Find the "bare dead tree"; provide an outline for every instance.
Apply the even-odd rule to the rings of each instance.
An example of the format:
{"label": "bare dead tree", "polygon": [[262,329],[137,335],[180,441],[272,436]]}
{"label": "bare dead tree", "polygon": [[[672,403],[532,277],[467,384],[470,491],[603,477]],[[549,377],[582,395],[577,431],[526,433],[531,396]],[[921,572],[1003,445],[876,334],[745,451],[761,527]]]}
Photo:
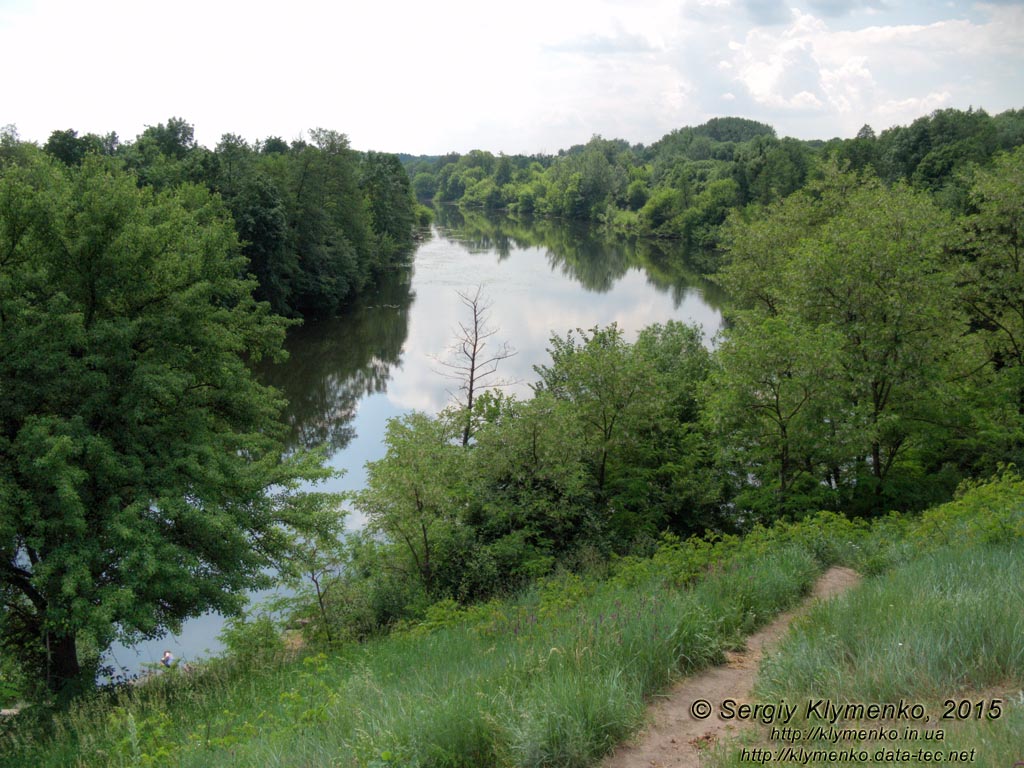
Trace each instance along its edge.
{"label": "bare dead tree", "polygon": [[459,382],[460,396],[455,396],[465,413],[462,435],[462,446],[467,445],[473,431],[472,413],[475,400],[481,390],[508,385],[513,382],[492,379],[501,361],[513,356],[517,353],[506,341],[494,348],[487,350],[488,343],[498,331],[487,324],[492,303],[483,296],[483,289],[480,284],[472,291],[457,291],[461,303],[468,310],[469,320],[460,322],[454,333],[455,339],[451,346],[449,360],[437,360],[448,371],[441,374]]}

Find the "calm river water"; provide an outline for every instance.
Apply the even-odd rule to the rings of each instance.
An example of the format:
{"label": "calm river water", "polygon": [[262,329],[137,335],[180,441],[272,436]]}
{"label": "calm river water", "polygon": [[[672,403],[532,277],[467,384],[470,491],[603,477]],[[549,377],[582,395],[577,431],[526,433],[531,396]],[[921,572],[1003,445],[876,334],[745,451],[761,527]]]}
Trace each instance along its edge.
{"label": "calm river water", "polygon": [[[384,456],[382,438],[387,420],[416,409],[434,414],[449,403],[458,385],[441,373],[458,323],[469,319],[457,293],[481,289],[490,306],[488,325],[497,331],[490,344],[508,343],[517,353],[500,364],[498,376],[514,383],[504,390],[525,397],[536,377],[532,366],[545,363],[551,334],[617,322],[631,341],[644,325],[676,319],[702,326],[708,338],[720,327],[723,294],[690,267],[684,253],[659,243],[609,240],[590,227],[548,221],[524,222],[442,208],[430,237],[417,248],[411,266],[385,274],[379,286],[342,317],[294,328],[287,341],[289,361],[259,370],[260,378],[282,390],[290,402],[286,413],[295,445],[329,445],[330,465],[344,473],[324,489],[347,490],[362,487],[365,463]],[[127,648],[115,645],[109,661],[130,672],[137,672],[141,663],[158,661],[165,647],[181,659],[193,659],[219,652],[222,618],[209,614],[186,623],[181,634]],[[358,528],[365,522],[353,511],[346,518],[348,528]]]}

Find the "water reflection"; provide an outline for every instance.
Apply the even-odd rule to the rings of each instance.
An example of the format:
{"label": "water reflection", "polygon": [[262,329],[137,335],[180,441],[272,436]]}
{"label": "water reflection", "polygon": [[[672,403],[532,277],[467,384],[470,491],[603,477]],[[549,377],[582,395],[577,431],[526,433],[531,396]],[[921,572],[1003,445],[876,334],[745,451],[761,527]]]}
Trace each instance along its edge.
{"label": "water reflection", "polygon": [[291,446],[305,447],[326,446],[331,455],[345,448],[355,435],[353,423],[359,401],[367,396],[385,391],[394,366],[399,364],[403,345],[407,337],[409,312],[414,299],[411,287],[411,269],[395,269],[382,275],[377,290],[341,317],[300,326],[289,333],[285,346],[290,356],[284,363],[265,363],[257,372],[260,380],[281,390],[289,402],[283,415],[290,429],[289,442]]}
{"label": "water reflection", "polygon": [[674,304],[677,308],[690,290],[698,289],[709,305],[719,309],[726,298],[720,289],[702,276],[695,262],[679,243],[627,237],[607,233],[592,224],[526,217],[516,218],[477,211],[462,210],[453,206],[439,206],[436,210],[437,231],[441,238],[464,247],[471,253],[496,253],[500,259],[507,259],[515,249],[543,248],[552,270],[568,277],[590,292],[607,293],[631,269],[643,270],[651,286],[672,296]]}
{"label": "water reflection", "polygon": [[[483,282],[490,297],[499,299],[493,322],[512,345],[523,350],[521,359],[510,363],[510,377],[520,381],[532,381],[532,365],[542,361],[550,333],[617,320],[624,328],[667,319],[651,305],[650,287],[669,298],[673,309],[692,317],[683,303],[697,306],[700,313],[718,313],[726,300],[720,289],[701,276],[678,244],[609,236],[592,225],[540,219],[516,219],[444,206],[437,208],[437,239],[420,247],[416,258],[418,291],[413,292],[413,267],[386,272],[377,290],[340,318],[310,323],[290,331],[286,344],[290,358],[283,364],[265,364],[257,371],[262,381],[280,389],[289,401],[285,414],[292,446],[326,446],[329,455],[337,455],[356,437],[358,404],[369,396],[386,392],[396,366],[402,365],[403,344],[408,351],[405,370],[388,398],[400,409],[436,410],[444,406],[451,383],[436,375],[434,358],[442,355],[460,318],[455,290]],[[410,313],[415,302],[415,327],[410,332]],[[545,260],[553,279],[542,278]]]}
{"label": "water reflection", "polygon": [[[708,337],[719,329],[724,298],[671,243],[611,239],[589,227],[553,221],[523,221],[441,208],[436,222],[439,236],[418,246],[415,265],[384,275],[378,289],[342,317],[292,329],[285,345],[291,356],[284,364],[264,365],[258,372],[261,380],[282,390],[289,402],[285,415],[293,446],[326,445],[331,467],[345,474],[332,479],[323,490],[350,491],[363,487],[366,463],[384,456],[383,438],[388,420],[414,409],[435,413],[449,403],[453,383],[438,373],[439,361],[451,344],[456,327],[466,320],[457,294],[482,284],[486,298],[493,301],[489,325],[498,331],[494,343],[508,341],[519,353],[501,364],[500,377],[519,383],[504,391],[526,397],[536,376],[532,366],[547,363],[551,334],[616,322],[631,342],[644,326],[673,319],[700,325]],[[165,647],[184,660],[219,651],[220,616],[208,615],[186,623],[182,634],[114,650],[113,660],[136,668],[138,661],[157,661]],[[352,511],[345,523],[355,529],[365,523]]]}

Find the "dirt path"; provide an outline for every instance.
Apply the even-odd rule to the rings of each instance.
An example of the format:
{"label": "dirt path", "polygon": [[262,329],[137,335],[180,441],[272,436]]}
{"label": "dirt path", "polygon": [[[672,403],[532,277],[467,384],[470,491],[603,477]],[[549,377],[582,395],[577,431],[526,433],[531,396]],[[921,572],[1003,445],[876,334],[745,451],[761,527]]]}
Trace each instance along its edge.
{"label": "dirt path", "polygon": [[724,736],[735,734],[740,726],[725,723],[713,715],[706,720],[697,720],[690,714],[690,706],[695,700],[704,699],[714,704],[716,712],[720,702],[731,698],[739,702],[751,702],[751,691],[763,653],[778,642],[788,629],[790,622],[814,600],[825,599],[842,592],[856,584],[860,576],[848,568],[835,567],[826,572],[817,582],[811,597],[796,609],[780,615],[771,623],[747,639],[747,650],[727,655],[727,663],[682,680],[649,709],[649,725],[635,741],[621,746],[600,764],[601,768],[695,768],[700,765],[701,750]]}

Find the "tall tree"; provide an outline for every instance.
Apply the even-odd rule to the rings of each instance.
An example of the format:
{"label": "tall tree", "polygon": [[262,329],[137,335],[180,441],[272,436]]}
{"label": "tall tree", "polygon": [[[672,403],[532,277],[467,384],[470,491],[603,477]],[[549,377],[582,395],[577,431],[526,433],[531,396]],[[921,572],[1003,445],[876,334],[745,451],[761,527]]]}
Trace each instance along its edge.
{"label": "tall tree", "polygon": [[534,366],[541,379],[534,387],[570,404],[577,414],[590,457],[593,481],[599,498],[605,495],[610,469],[619,453],[636,435],[630,427],[635,420],[641,419],[652,404],[648,396],[652,372],[649,362],[634,356],[620,329],[614,323],[604,328],[595,327],[587,332],[577,328],[578,337],[571,331],[564,337],[552,335],[549,351],[552,363],[546,366]]}
{"label": "tall tree", "polygon": [[409,176],[395,155],[368,151],[362,158],[360,166],[360,186],[365,191],[370,217],[370,223],[382,265],[390,263],[395,256],[405,251],[411,245],[414,220]]}
{"label": "tall tree", "polygon": [[385,439],[387,452],[384,458],[368,464],[366,487],[355,498],[355,508],[367,516],[369,528],[397,546],[400,554],[390,566],[404,571],[418,582],[427,596],[435,597],[435,582],[439,566],[436,553],[439,539],[443,539],[458,523],[467,454],[451,442],[455,435],[445,420],[432,418],[422,413],[412,413],[388,422]]}
{"label": "tall tree", "polygon": [[[809,326],[796,318],[751,313],[736,320],[715,353],[715,370],[707,384],[707,418],[717,453],[740,490],[739,503],[765,520],[825,506],[824,494],[836,486],[838,472],[834,456],[844,457],[842,433],[829,417],[842,408],[837,400],[839,380],[838,353],[842,342],[829,327]],[[830,482],[823,484],[822,477],[829,477]]]}
{"label": "tall tree", "polygon": [[284,564],[299,534],[309,534],[334,514],[330,497],[297,490],[299,483],[326,477],[318,457],[303,453],[285,455],[276,416],[281,404],[274,392],[256,383],[244,361],[278,353],[285,326],[251,298],[252,282],[244,280],[236,236],[222,204],[203,190],[189,185],[162,195],[138,188],[134,179],[96,157],[87,157],[80,168],[62,169],[37,156],[26,165],[0,168],[0,508],[0,637],[54,692],[72,693],[94,679],[78,655],[81,639],[102,650],[113,641],[154,637],[209,609],[231,614],[241,608],[244,590],[269,584],[268,568]]}
{"label": "tall tree", "polygon": [[961,293],[969,313],[985,335],[991,359],[998,367],[1024,367],[1024,147],[997,157],[992,169],[979,173],[971,192],[972,214],[963,220],[969,257],[963,265],[961,277],[964,287]]}
{"label": "tall tree", "polygon": [[735,286],[753,311],[791,321],[794,329],[820,329],[836,346],[840,398],[825,417],[853,438],[844,465],[851,470],[846,488],[869,510],[881,513],[894,499],[890,471],[926,447],[931,428],[951,430],[953,412],[948,407],[951,356],[965,327],[955,303],[954,285],[945,250],[953,238],[952,221],[925,195],[900,184],[889,189],[875,177],[840,172],[834,165],[814,188],[770,209],[765,218],[731,237],[732,250],[720,277],[727,287]]}

